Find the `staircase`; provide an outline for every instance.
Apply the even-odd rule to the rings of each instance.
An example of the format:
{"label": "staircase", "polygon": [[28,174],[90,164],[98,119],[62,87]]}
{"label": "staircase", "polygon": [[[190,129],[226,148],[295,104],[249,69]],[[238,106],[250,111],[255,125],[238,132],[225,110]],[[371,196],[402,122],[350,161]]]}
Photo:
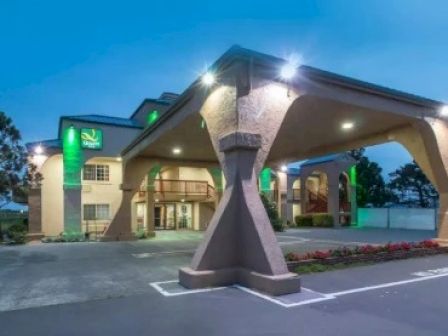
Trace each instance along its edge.
{"label": "staircase", "polygon": [[317,193],[308,189],[307,190],[308,196],[308,200],[307,204],[306,213],[324,213],[328,212],[328,199],[327,195],[324,194],[319,192]]}

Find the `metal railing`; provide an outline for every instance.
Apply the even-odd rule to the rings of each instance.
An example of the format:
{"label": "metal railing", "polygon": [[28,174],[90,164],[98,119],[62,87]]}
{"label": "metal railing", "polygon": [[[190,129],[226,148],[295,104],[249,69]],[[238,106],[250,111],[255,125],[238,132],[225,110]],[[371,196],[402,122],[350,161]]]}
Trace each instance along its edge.
{"label": "metal railing", "polygon": [[[165,194],[174,194],[188,196],[203,196],[207,198],[213,197],[215,193],[215,189],[205,181],[186,180],[164,179],[156,179],[151,187],[152,191],[156,193]],[[144,189],[139,191],[141,196],[147,191]]]}
{"label": "metal railing", "polygon": [[110,221],[102,220],[83,220],[83,231],[85,235],[85,238],[89,240],[96,240],[103,236],[103,235],[110,223]]}

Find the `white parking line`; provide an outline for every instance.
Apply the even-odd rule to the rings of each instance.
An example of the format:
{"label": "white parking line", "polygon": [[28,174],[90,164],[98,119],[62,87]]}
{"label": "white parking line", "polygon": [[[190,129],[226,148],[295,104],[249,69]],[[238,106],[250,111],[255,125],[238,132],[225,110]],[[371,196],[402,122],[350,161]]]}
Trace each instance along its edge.
{"label": "white parking line", "polygon": [[139,259],[143,258],[147,258],[162,255],[180,254],[189,253],[193,253],[196,251],[194,250],[176,250],[174,251],[166,251],[158,252],[144,253],[130,254],[134,257]]}
{"label": "white parking line", "polygon": [[[302,287],[302,292],[305,291],[312,292],[317,294],[322,297],[300,301],[293,303],[287,303],[283,302],[275,297],[269,296],[253,290],[248,288],[237,285],[233,286],[243,291],[261,298],[286,308],[296,307],[298,306],[311,304],[328,300],[335,299],[332,295],[316,292]],[[296,294],[299,295],[301,294]]]}
{"label": "white parking line", "polygon": [[[312,294],[318,297],[308,299],[300,298],[301,293],[293,294],[276,297],[270,296],[248,288],[239,285],[220,287],[197,289],[190,290],[186,289],[176,292],[170,292],[164,289],[161,285],[171,283],[177,283],[179,280],[173,280],[149,283],[150,285],[163,295],[169,297],[215,291],[230,288],[237,288],[245,292],[281,306],[285,308],[289,308],[306,305],[319,302],[336,299],[337,297],[380,289],[404,285],[412,283],[416,283],[444,277],[448,277],[448,273],[444,273],[434,275],[408,279],[394,282],[384,283],[376,285],[357,288],[331,293],[325,293],[317,292],[307,288],[302,288],[302,292],[308,292],[307,295]],[[298,302],[284,302],[286,297],[290,297],[289,301],[294,294]]]}
{"label": "white parking line", "polygon": [[444,267],[444,268],[433,269],[421,272],[416,272],[411,274],[413,275],[421,277],[429,276],[433,275],[444,274],[448,273],[448,267]]}
{"label": "white parking line", "polygon": [[186,289],[182,291],[176,292],[169,292],[164,289],[159,285],[163,284],[172,283],[176,283],[179,281],[177,280],[168,280],[170,281],[153,282],[148,284],[154,288],[163,295],[167,297],[170,297],[183,295],[200,293],[221,290],[230,287],[218,287],[199,289]]}
{"label": "white parking line", "polygon": [[306,238],[305,238],[298,236],[281,235],[280,235],[278,235],[277,238],[281,238],[296,239],[308,239]]}
{"label": "white parking line", "polygon": [[437,275],[429,276],[404,280],[395,282],[385,283],[377,285],[371,286],[352,289],[328,294],[336,297],[345,295],[369,291],[378,289],[391,287],[403,285],[411,283],[421,282],[434,279],[448,276],[448,274],[439,274]]}
{"label": "white parking line", "polygon": [[280,242],[278,243],[280,246],[287,245],[302,244],[308,241],[304,240],[297,240],[295,241]]}

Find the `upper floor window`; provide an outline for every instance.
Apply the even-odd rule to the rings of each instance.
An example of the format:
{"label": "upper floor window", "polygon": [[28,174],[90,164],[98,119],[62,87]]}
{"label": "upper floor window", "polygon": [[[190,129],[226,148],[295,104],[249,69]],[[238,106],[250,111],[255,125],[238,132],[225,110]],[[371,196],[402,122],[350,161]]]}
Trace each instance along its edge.
{"label": "upper floor window", "polygon": [[88,165],[84,165],[83,172],[83,180],[94,181],[109,181],[109,166],[107,165],[100,165],[86,164]]}

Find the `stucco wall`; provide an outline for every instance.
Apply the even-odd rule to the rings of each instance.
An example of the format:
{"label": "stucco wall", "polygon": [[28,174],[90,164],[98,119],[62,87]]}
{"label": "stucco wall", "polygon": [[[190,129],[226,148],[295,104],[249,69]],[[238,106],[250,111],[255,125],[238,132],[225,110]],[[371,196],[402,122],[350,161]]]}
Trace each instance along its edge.
{"label": "stucco wall", "polygon": [[[86,164],[103,164],[109,166],[109,181],[86,181],[82,180],[82,188],[81,201],[82,205],[87,204],[109,204],[110,208],[110,219],[114,217],[120,205],[122,197],[122,193],[119,187],[122,180],[122,164],[113,158],[95,158],[88,161]],[[99,221],[95,222],[100,226],[109,224],[110,220],[107,221]],[[84,230],[86,222],[83,219],[82,224]],[[79,211],[83,212],[83,205]],[[96,223],[89,222],[89,226]]]}
{"label": "stucco wall", "polygon": [[63,164],[62,155],[54,155],[47,159],[43,165],[40,171],[43,176],[42,187],[42,232],[47,236],[57,235],[63,231]]}
{"label": "stucco wall", "polygon": [[182,167],[180,167],[179,170],[179,179],[182,180],[206,181],[207,181],[209,185],[214,186],[213,180],[210,174],[207,170],[206,168],[183,167]]}
{"label": "stucco wall", "polygon": [[209,202],[207,203],[198,203],[199,213],[198,223],[197,230],[205,230],[207,226],[211,220],[213,216],[214,212],[213,204]]}
{"label": "stucco wall", "polygon": [[301,215],[301,208],[300,203],[294,203],[293,206],[293,220],[295,220],[295,216]]}

